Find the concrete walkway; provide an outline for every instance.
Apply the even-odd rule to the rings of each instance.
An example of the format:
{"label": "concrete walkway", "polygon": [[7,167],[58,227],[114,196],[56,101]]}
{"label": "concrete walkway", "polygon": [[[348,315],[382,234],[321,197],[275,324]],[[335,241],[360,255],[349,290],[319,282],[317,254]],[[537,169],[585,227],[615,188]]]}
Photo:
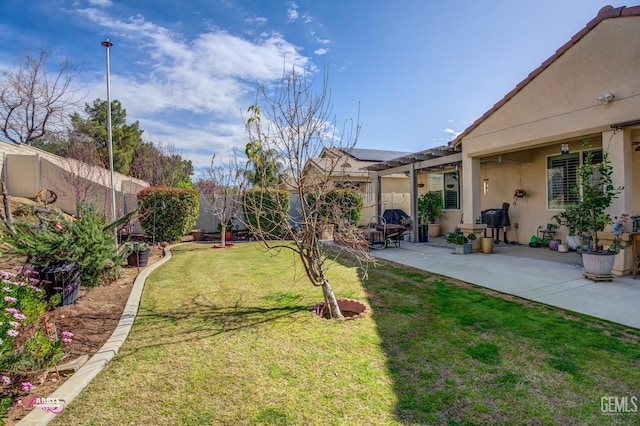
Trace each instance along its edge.
{"label": "concrete walkway", "polygon": [[392,247],[382,250],[372,250],[372,256],[428,271],[527,299],[558,307],[640,329],[640,278],[635,280],[629,276],[621,277],[614,277],[612,282],[594,282],[583,277],[583,270],[580,265],[581,259],[578,253],[559,253],[546,249],[532,249],[515,246],[497,246],[493,254],[476,253],[465,255],[453,255],[451,247],[437,246],[421,243],[409,243],[403,242],[400,248]]}

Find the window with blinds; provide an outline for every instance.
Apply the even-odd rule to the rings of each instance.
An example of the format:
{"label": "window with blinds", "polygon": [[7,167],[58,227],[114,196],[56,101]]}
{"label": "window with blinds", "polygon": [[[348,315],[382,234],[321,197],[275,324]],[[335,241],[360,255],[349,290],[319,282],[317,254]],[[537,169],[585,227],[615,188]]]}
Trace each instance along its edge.
{"label": "window with blinds", "polygon": [[443,198],[443,209],[460,209],[460,202],[459,177],[457,172],[447,172],[445,173],[429,173],[427,180],[427,192],[436,192],[442,194]]}
{"label": "window with blinds", "polygon": [[[584,161],[586,157],[586,150],[581,153],[577,153],[548,157],[547,164],[547,177],[548,209],[553,210],[565,209],[566,207],[579,201],[580,194],[577,185],[577,174],[578,168]],[[602,161],[602,150],[593,150],[592,165],[597,167]]]}

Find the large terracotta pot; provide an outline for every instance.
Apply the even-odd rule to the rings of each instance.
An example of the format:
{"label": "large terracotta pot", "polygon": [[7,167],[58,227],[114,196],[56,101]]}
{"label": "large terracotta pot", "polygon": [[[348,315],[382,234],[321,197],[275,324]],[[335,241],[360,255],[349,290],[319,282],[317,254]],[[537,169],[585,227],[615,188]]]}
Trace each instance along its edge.
{"label": "large terracotta pot", "polygon": [[440,236],[441,226],[439,223],[429,223],[428,226],[428,237],[436,237]]}
{"label": "large terracotta pot", "polygon": [[193,229],[191,232],[193,239],[193,241],[200,241],[204,240],[204,237],[205,233],[204,229]]}
{"label": "large terracotta pot", "polygon": [[597,276],[610,276],[613,268],[615,260],[615,253],[607,252],[583,252],[582,257],[585,273]]}

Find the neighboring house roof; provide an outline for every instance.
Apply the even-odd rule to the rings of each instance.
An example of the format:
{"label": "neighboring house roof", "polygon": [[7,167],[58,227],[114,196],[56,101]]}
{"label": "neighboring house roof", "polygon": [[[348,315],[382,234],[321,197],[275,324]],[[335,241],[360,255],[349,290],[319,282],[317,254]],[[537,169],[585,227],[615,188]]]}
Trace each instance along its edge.
{"label": "neighboring house roof", "polygon": [[[400,166],[438,158],[447,157],[459,152],[448,145],[444,145],[413,153],[406,153],[400,156],[396,157],[377,163],[368,165],[365,169],[372,171],[378,171],[385,170]],[[460,158],[456,157],[451,159],[451,164],[459,163]]]}
{"label": "neighboring house roof", "polygon": [[368,176],[368,172],[364,168],[372,163],[369,161],[362,161],[351,158],[345,155],[340,158],[330,158],[326,157],[318,158],[313,158],[309,160],[308,166],[317,168],[322,174],[328,174],[333,177],[339,176],[342,177],[364,177]]}
{"label": "neighboring house roof", "polygon": [[640,6],[627,7],[623,6],[615,8],[611,6],[605,6],[599,11],[597,16],[593,19],[580,31],[561,47],[549,58],[533,71],[512,90],[490,109],[486,112],[470,126],[454,139],[452,146],[457,147],[468,134],[477,127],[485,120],[505,104],[560,57],[592,30],[600,23],[607,19],[634,16],[640,16]]}
{"label": "neighboring house roof", "polygon": [[377,162],[386,161],[395,158],[410,154],[409,152],[397,151],[380,150],[372,149],[354,148],[350,150],[342,150],[346,153],[352,157],[357,160],[364,161],[372,161]]}
{"label": "neighboring house roof", "polygon": [[317,168],[321,173],[325,174],[329,173],[332,177],[364,177],[368,176],[368,169],[372,164],[411,154],[407,152],[351,148],[353,149],[331,148],[324,148],[319,157],[310,159],[307,166],[311,166]]}

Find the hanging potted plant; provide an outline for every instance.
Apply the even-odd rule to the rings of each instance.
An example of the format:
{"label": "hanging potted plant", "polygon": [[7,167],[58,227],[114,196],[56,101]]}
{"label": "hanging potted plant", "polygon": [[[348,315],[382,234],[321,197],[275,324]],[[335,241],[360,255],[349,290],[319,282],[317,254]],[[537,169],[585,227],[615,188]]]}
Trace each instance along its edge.
{"label": "hanging potted plant", "polygon": [[[614,250],[604,250],[598,239],[598,232],[604,231],[605,227],[613,221],[607,210],[622,191],[624,187],[614,187],[612,178],[613,167],[606,151],[603,152],[602,162],[598,165],[593,165],[593,153],[588,150],[583,164],[578,167],[577,174],[577,181],[580,186],[581,194],[580,200],[575,205],[576,211],[584,216],[583,233],[586,239],[584,243],[586,247],[582,254],[585,273],[597,277],[609,277],[615,260],[616,249],[615,245],[610,248]],[[589,146],[586,142],[584,146]]]}
{"label": "hanging potted plant", "polygon": [[421,223],[428,223],[428,237],[436,237],[440,235],[440,224],[435,222],[437,218],[439,218],[441,214],[443,206],[443,200],[441,192],[427,192],[418,198],[418,215]]}

